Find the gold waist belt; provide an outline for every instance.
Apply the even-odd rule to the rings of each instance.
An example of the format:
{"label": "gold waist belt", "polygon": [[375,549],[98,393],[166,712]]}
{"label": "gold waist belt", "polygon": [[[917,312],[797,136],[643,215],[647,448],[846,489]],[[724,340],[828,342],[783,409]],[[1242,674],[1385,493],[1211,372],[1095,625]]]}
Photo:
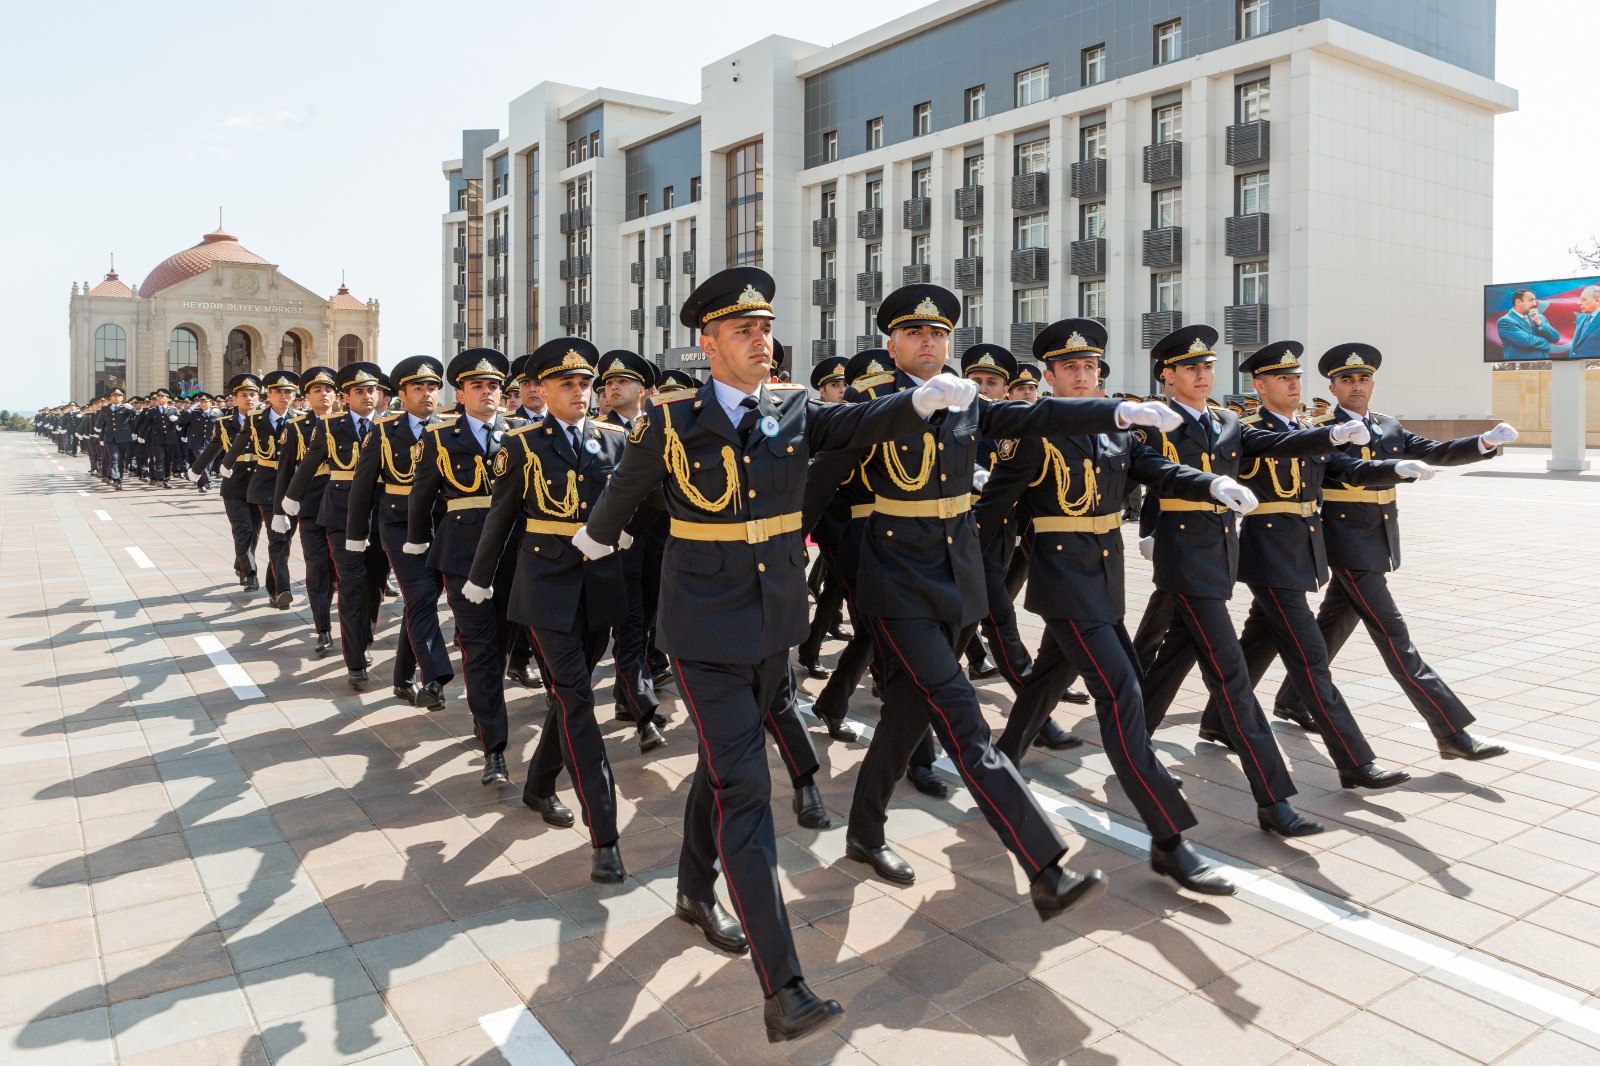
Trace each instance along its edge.
{"label": "gold waist belt", "polygon": [[446,510],[450,512],[473,509],[487,509],[491,506],[492,497],[484,495],[476,495],[453,498],[447,501]]}
{"label": "gold waist belt", "polygon": [[276,469],[278,465],[277,460],[259,459],[254,460],[258,468]]}
{"label": "gold waist belt", "polygon": [[717,523],[695,522],[673,517],[670,523],[670,535],[681,539],[710,542],[742,542],[754,545],[763,543],[775,536],[799,530],[803,522],[800,511],[768,518],[739,523]]}
{"label": "gold waist belt", "polygon": [[1323,489],[1323,499],[1328,502],[1386,504],[1395,502],[1397,495],[1395,488],[1389,488],[1378,490],[1357,490]]}
{"label": "gold waist belt", "polygon": [[347,482],[353,480],[354,474],[354,470],[331,470],[328,475],[330,481],[340,481]]}
{"label": "gold waist belt", "polygon": [[1245,517],[1267,514],[1294,514],[1306,518],[1313,517],[1317,512],[1319,505],[1315,502],[1273,501],[1260,504]]}
{"label": "gold waist belt", "polygon": [[1177,499],[1161,498],[1159,502],[1160,510],[1164,512],[1193,511],[1216,513],[1222,513],[1228,510],[1225,506],[1218,504],[1199,502]]}
{"label": "gold waist belt", "polygon": [[525,532],[530,533],[548,534],[569,537],[577,533],[582,526],[580,522],[574,522],[534,519],[525,519]]}
{"label": "gold waist belt", "polygon": [[256,457],[254,453],[250,452],[243,452],[235,457],[232,466],[239,463],[255,461]]}
{"label": "gold waist belt", "polygon": [[411,492],[412,486],[408,485],[386,484],[384,486],[385,493],[389,495],[408,496]]}
{"label": "gold waist belt", "polygon": [[888,499],[881,496],[876,497],[873,508],[876,512],[897,517],[950,519],[971,511],[972,499],[970,493],[965,495],[928,500],[906,501]]}
{"label": "gold waist belt", "polygon": [[850,515],[852,519],[859,519],[868,517],[874,512],[874,505],[870,503],[864,504],[852,505]]}
{"label": "gold waist belt", "polygon": [[1103,515],[1079,517],[1033,517],[1032,524],[1034,531],[1044,533],[1083,533],[1100,534],[1110,532],[1120,528],[1122,524],[1122,515],[1117,513]]}

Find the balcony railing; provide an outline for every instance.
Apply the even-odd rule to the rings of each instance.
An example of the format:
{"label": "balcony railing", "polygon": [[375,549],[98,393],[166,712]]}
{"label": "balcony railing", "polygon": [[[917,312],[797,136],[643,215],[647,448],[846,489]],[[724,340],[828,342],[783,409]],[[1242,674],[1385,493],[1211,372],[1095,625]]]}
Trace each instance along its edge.
{"label": "balcony railing", "polygon": [[960,220],[969,220],[981,218],[984,210],[984,188],[981,184],[957,188],[954,192],[954,217]]}
{"label": "balcony railing", "polygon": [[864,239],[877,239],[883,237],[882,208],[867,208],[857,212],[857,237]]}
{"label": "balcony railing", "polygon": [[1049,253],[1047,248],[1020,248],[1012,251],[1010,265],[1011,281],[1015,284],[1039,284],[1048,281],[1049,271]]}
{"label": "balcony railing", "polygon": [[643,308],[634,308],[629,310],[629,329],[633,332],[642,332],[645,328],[645,312]]}
{"label": "balcony railing", "polygon": [[837,217],[826,217],[813,220],[812,225],[812,244],[816,247],[831,247],[837,242]]}
{"label": "balcony railing", "polygon": [[1266,304],[1228,305],[1224,310],[1224,338],[1226,343],[1233,346],[1260,345],[1269,342],[1269,310]]}
{"label": "balcony railing", "polygon": [[468,298],[468,290],[466,285],[462,284],[457,284],[452,287],[452,294],[454,302],[461,304],[466,303]]}
{"label": "balcony railing", "polygon": [[1031,352],[1033,342],[1037,335],[1046,327],[1047,323],[1039,322],[1019,322],[1011,324],[1009,332],[1009,348],[1014,352],[1026,353]]}
{"label": "balcony railing", "polygon": [[830,308],[836,306],[837,294],[837,283],[835,277],[812,279],[812,302],[815,307]]}
{"label": "balcony railing", "polygon": [[967,327],[957,327],[952,333],[952,355],[958,357],[969,348],[977,344],[982,343],[983,333],[982,327],[965,326]]}
{"label": "balcony railing", "polygon": [[1105,196],[1107,191],[1107,163],[1105,159],[1095,158],[1073,163],[1071,167],[1071,195],[1080,198],[1093,198]]}
{"label": "balcony railing", "polygon": [[683,274],[693,277],[696,273],[696,250],[688,250],[681,253],[681,270]]}
{"label": "balcony railing", "polygon": [[659,256],[654,259],[653,272],[654,278],[658,280],[666,280],[671,276],[672,262],[670,256]]}
{"label": "balcony railing", "polygon": [[1170,333],[1180,328],[1183,323],[1182,313],[1177,311],[1148,312],[1141,316],[1141,348],[1150,349],[1157,342]]}
{"label": "balcony railing", "polygon": [[1183,162],[1183,145],[1181,141],[1169,141],[1161,143],[1148,145],[1143,149],[1143,178],[1146,183],[1161,184],[1182,180]]}
{"label": "balcony railing", "polygon": [[654,307],[654,322],[657,329],[670,329],[674,321],[673,309],[671,305],[665,304],[659,304]]}
{"label": "balcony railing", "polygon": [[855,338],[855,351],[859,352],[882,346],[882,339],[877,333],[858,335]]}
{"label": "balcony railing", "polygon": [[917,263],[902,266],[902,285],[926,283],[930,282],[931,272],[930,264],[925,263]]}
{"label": "balcony railing", "polygon": [[1229,217],[1225,221],[1225,253],[1231,257],[1248,257],[1267,255],[1269,248],[1269,215],[1265,213],[1253,213]]}
{"label": "balcony railing", "polygon": [[630,263],[630,283],[637,285],[643,284],[645,279],[644,268],[643,262],[636,262]]}
{"label": "balcony railing", "polygon": [[1144,230],[1142,242],[1142,264],[1146,267],[1157,269],[1169,269],[1181,266],[1183,259],[1183,227],[1164,227]]}
{"label": "balcony railing", "polygon": [[931,197],[913,197],[902,202],[902,224],[904,230],[917,230],[926,229],[931,225],[932,207]]}
{"label": "balcony railing", "polygon": [[1092,275],[1106,273],[1107,249],[1107,241],[1103,238],[1091,238],[1072,242],[1069,247],[1071,273],[1075,275]]}
{"label": "balcony railing", "polygon": [[856,274],[856,300],[871,304],[876,304],[882,301],[882,275],[881,271],[867,271]]}
{"label": "balcony railing", "polygon": [[1039,171],[1031,173],[1014,175],[1012,180],[1011,199],[1012,208],[1016,210],[1036,210],[1048,207],[1049,185],[1049,172]]}
{"label": "balcony railing", "polygon": [[452,259],[455,264],[460,265],[464,265],[468,258],[466,245],[457,244],[452,251]]}
{"label": "balcony railing", "polygon": [[983,257],[979,256],[957,258],[954,263],[954,278],[956,290],[969,291],[981,290],[983,286]]}
{"label": "balcony railing", "polygon": [[460,340],[465,340],[467,336],[467,324],[459,321],[452,324],[452,333],[453,339]]}
{"label": "balcony railing", "polygon": [[827,339],[817,339],[812,341],[812,360],[814,364],[822,359],[831,358],[836,352],[836,341],[831,338]]}
{"label": "balcony railing", "polygon": [[1227,128],[1226,141],[1226,161],[1228,165],[1235,166],[1262,164],[1267,162],[1270,154],[1270,122],[1265,120],[1232,125]]}

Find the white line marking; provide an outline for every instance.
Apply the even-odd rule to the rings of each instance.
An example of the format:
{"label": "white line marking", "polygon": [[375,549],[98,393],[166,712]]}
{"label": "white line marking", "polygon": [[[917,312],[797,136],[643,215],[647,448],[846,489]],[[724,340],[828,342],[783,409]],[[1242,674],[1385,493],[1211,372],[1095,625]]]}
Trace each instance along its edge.
{"label": "white line marking", "polygon": [[[1541,758],[1550,761],[1562,763],[1600,772],[1600,762],[1586,759],[1529,745],[1510,739],[1504,734],[1497,734],[1492,737],[1494,742],[1504,745],[1508,750]],[[1422,722],[1407,723],[1414,729],[1427,730],[1428,726]]]}
{"label": "white line marking", "polygon": [[479,1025],[494,1042],[501,1054],[511,1066],[572,1066],[573,1061],[532,1013],[525,1007],[520,1006],[484,1015],[479,1018]]}
{"label": "white line marking", "polygon": [[87,497],[89,494],[85,491],[79,489],[78,495],[82,497]]}
{"label": "white line marking", "polygon": [[[1401,956],[1427,968],[1440,969],[1495,996],[1515,1001],[1596,1034],[1600,1034],[1600,1010],[1585,1005],[1586,996],[1552,989],[1518,974],[1530,971],[1461,945],[1441,946],[1395,926],[1407,924],[1397,919],[1376,920],[1364,909],[1224,853],[1201,847],[1200,851],[1217,863],[1244,896],[1253,897],[1301,916],[1310,929],[1325,932],[1332,927],[1363,942],[1374,956]],[[1151,838],[1141,827],[1108,811],[1055,793],[1030,782],[1028,787],[1043,809],[1106,843],[1141,857],[1148,853]],[[871,738],[873,726],[852,717],[848,719],[865,741]],[[936,761],[935,766],[961,781],[947,755]],[[1532,752],[1599,769],[1599,764],[1543,752]],[[810,702],[801,700],[798,707],[809,717],[816,718]],[[1530,751],[1526,746],[1508,743],[1498,736],[1494,738],[1512,750]]]}
{"label": "white line marking", "polygon": [[103,522],[109,522],[112,520],[110,515],[105,510],[97,509],[93,512],[99,520]]}
{"label": "white line marking", "polygon": [[140,568],[154,568],[155,564],[140,548],[132,546],[124,548]]}
{"label": "white line marking", "polygon": [[253,682],[246,671],[231,655],[216,637],[209,635],[200,635],[195,638],[200,649],[210,660],[222,678],[241,700],[263,699],[265,695]]}

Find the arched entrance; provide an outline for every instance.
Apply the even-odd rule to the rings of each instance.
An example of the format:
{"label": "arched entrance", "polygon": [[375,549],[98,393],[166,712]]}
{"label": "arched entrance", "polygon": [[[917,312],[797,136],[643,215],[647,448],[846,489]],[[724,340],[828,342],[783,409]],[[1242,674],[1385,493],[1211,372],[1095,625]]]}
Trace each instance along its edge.
{"label": "arched entrance", "polygon": [[119,325],[105,324],[97,328],[94,338],[94,394],[97,398],[107,396],[113,387],[125,387],[127,371],[126,360],[126,333]]}
{"label": "arched entrance", "polygon": [[298,374],[303,367],[302,358],[304,346],[301,337],[292,330],[283,335],[279,350],[276,369],[289,371]]}
{"label": "arched entrance", "polygon": [[224,355],[224,385],[236,375],[251,372],[254,352],[253,338],[250,333],[243,329],[236,328],[230,331]]}
{"label": "arched entrance", "polygon": [[338,366],[344,366],[362,359],[363,345],[360,337],[353,334],[347,334],[340,337],[337,347],[338,359]]}
{"label": "arched entrance", "polygon": [[180,326],[170,331],[167,349],[167,387],[175,397],[184,397],[200,388],[200,349],[199,336],[192,327]]}

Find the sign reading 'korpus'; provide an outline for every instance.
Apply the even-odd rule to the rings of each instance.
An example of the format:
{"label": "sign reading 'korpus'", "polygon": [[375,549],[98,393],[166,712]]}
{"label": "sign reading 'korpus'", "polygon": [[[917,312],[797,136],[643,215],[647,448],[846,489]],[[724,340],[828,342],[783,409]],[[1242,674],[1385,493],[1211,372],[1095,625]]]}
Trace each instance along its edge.
{"label": "sign reading 'korpus'", "polygon": [[294,305],[262,305],[209,301],[191,301],[181,301],[181,308],[191,310],[249,313],[305,314],[304,306]]}

